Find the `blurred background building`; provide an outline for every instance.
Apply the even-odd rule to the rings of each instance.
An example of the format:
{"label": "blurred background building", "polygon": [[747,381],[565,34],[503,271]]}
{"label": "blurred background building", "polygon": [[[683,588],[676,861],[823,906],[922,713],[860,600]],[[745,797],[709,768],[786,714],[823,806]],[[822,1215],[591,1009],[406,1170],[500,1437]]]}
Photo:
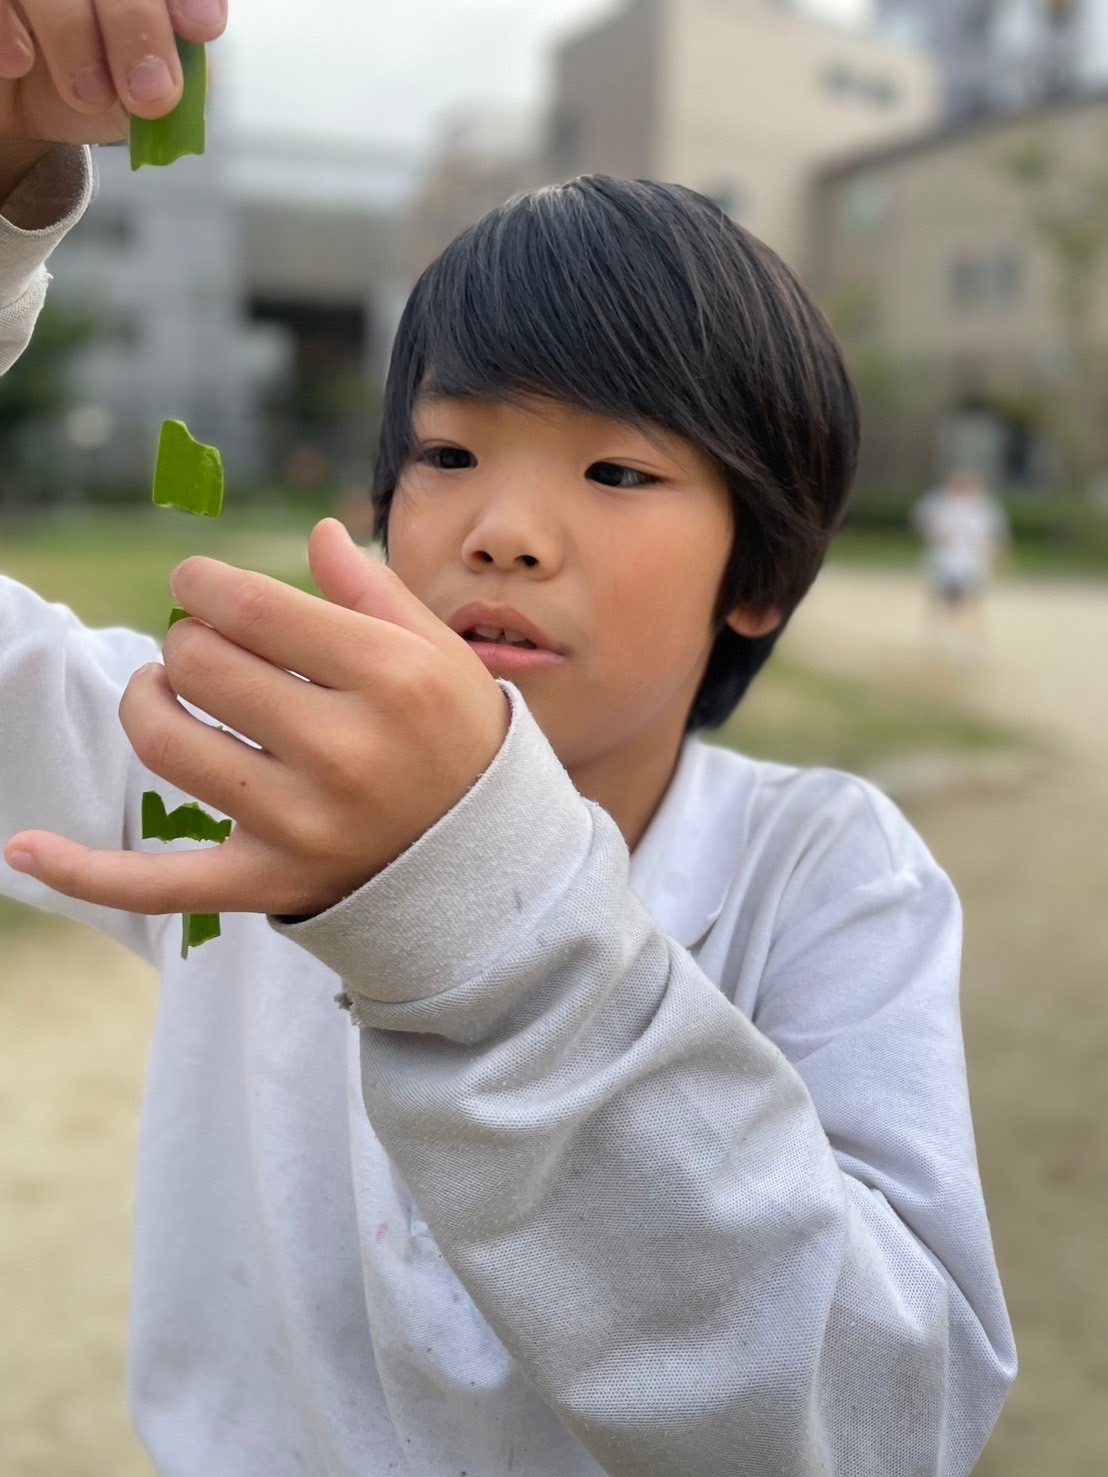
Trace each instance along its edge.
{"label": "blurred background building", "polygon": [[376,401],[406,284],[396,258],[399,204],[410,192],[416,163],[399,152],[339,141],[312,143],[296,137],[235,135],[211,109],[209,152],[134,181],[126,148],[95,150],[98,181],[95,203],[80,228],[65,239],[52,260],[51,313],[89,321],[91,340],[75,359],[60,445],[68,477],[131,489],[149,477],[153,447],[151,428],[172,417],[186,420],[195,435],[221,448],[229,474],[239,482],[282,481],[309,487],[365,468],[376,427]]}
{"label": "blurred background building", "polygon": [[894,499],[917,485],[933,464],[970,467],[1010,493],[1093,485],[1108,460],[1108,89],[974,118],[904,143],[835,163],[823,171],[812,194],[810,280],[846,343],[867,407],[863,487]]}
{"label": "blurred background building", "polygon": [[[553,57],[552,100],[536,153],[517,148],[514,169],[503,159],[497,184],[499,198],[536,180],[555,181],[590,172],[678,181],[706,193],[793,263],[802,263],[807,249],[807,191],[817,165],[855,149],[917,133],[938,120],[938,76],[928,56],[859,26],[821,19],[814,4],[781,4],[763,0],[632,0],[627,6],[566,42]],[[452,213],[436,173],[433,206],[416,204],[429,228],[415,250],[428,261],[474,216],[472,196],[460,191]]]}
{"label": "blurred background building", "polygon": [[875,20],[886,34],[930,48],[938,58],[943,77],[946,113],[956,119],[1001,109],[1018,108],[1108,84],[1108,10],[1101,0],[876,0]]}

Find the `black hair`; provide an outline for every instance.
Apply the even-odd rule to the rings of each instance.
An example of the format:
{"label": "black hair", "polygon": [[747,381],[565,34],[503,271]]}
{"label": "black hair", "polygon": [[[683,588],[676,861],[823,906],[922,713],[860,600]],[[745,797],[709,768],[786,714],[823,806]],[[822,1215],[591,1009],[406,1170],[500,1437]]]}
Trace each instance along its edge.
{"label": "black hair", "polygon": [[[386,542],[391,501],[412,451],[412,412],[421,391],[502,401],[541,395],[647,430],[655,425],[686,439],[719,468],[731,492],[736,536],[716,603],[714,647],[687,728],[716,728],[731,715],[812,583],[843,518],[856,467],[859,437],[859,402],[832,329],[798,278],[768,246],[729,219],[715,202],[683,186],[592,175],[515,196],[459,236],[420,277],[402,314],[389,371],[373,493],[377,532]],[[724,623],[739,604],[782,614],[779,626],[762,637],[741,637]]]}

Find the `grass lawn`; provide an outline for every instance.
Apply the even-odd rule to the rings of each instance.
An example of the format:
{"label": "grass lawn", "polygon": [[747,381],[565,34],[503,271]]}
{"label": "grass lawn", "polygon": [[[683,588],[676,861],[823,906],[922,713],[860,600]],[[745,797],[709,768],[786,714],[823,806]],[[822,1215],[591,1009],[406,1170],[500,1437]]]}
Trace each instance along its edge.
{"label": "grass lawn", "polygon": [[[241,508],[213,522],[152,508],[140,507],[128,513],[101,513],[33,526],[18,537],[0,537],[0,572],[29,585],[46,599],[67,604],[90,626],[121,625],[151,633],[163,633],[171,603],[167,581],[175,565],[198,552],[267,573],[317,594],[305,557],[308,534],[321,514],[315,510],[262,510]],[[778,653],[759,677],[735,718],[712,739],[758,757],[789,764],[827,766],[865,773],[879,761],[920,752],[997,749],[1019,741],[998,726],[959,710],[810,669]],[[0,898],[0,932],[31,924],[28,910]]]}

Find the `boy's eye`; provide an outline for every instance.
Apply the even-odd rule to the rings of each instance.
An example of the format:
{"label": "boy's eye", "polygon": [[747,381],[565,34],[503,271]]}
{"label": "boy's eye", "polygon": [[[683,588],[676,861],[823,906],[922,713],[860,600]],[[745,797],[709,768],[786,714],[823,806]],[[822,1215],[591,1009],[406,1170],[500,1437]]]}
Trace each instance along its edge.
{"label": "boy's eye", "polygon": [[449,471],[466,469],[477,464],[473,454],[460,447],[442,446],[421,449],[418,459],[439,470]]}
{"label": "boy's eye", "polygon": [[611,462],[598,462],[589,468],[587,475],[590,479],[609,487],[628,489],[652,485],[658,481],[657,477]]}

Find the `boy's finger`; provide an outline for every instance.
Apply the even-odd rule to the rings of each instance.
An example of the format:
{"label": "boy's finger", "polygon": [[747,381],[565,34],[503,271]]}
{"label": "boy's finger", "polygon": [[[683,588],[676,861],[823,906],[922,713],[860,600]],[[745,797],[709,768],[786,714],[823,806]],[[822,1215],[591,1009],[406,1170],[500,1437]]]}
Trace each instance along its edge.
{"label": "boy's finger", "polygon": [[101,112],[116,99],[116,89],[108,68],[96,19],[86,0],[35,0],[25,0],[25,15],[34,33],[39,51],[59,95],[71,107],[86,114]]}
{"label": "boy's finger", "polygon": [[169,10],[175,32],[187,40],[205,43],[215,40],[224,33],[227,22],[227,0],[170,0]]}
{"label": "boy's finger", "polygon": [[[119,712],[134,747],[139,748],[126,708],[133,694],[141,699],[137,711],[141,720],[180,726],[182,749],[190,743],[196,750],[192,775],[186,771],[168,776],[182,789],[196,794],[195,786],[212,768],[210,748],[206,760],[201,745],[215,730],[191,716],[181,704],[189,703],[222,725],[261,747],[263,756],[283,760],[288,756],[298,708],[309,695],[318,700],[320,692],[282,666],[268,661],[227,638],[201,620],[178,621],[164,640],[165,672],[156,663],[151,674],[134,674]],[[227,789],[223,798],[210,792],[206,799],[224,809],[223,800],[248,798],[242,780],[252,778],[248,766],[258,752],[226,734],[218,735],[226,744],[228,739],[246,753],[227,750]]]}
{"label": "boy's finger", "polygon": [[[163,0],[95,0],[97,17],[110,71],[119,97],[130,114],[149,119],[160,118],[174,108],[182,95],[183,79],[172,26]],[[54,7],[59,0],[48,0],[49,7]]]}
{"label": "boy's finger", "polygon": [[[166,637],[166,651],[186,640],[197,641],[201,658],[212,653],[211,673],[205,681],[197,672],[196,656],[184,663],[185,679],[176,692],[162,664],[154,663],[134,674],[119,706],[120,722],[142,764],[178,789],[244,824],[252,834],[266,840],[283,835],[280,821],[294,802],[285,790],[284,772],[271,745],[283,743],[291,706],[309,686],[225,642],[213,631],[178,634],[178,625]],[[190,713],[179,697],[236,732],[225,732]],[[240,733],[264,747],[260,750],[235,734]],[[200,626],[194,621],[179,624]]]}
{"label": "boy's finger", "polygon": [[12,5],[6,0],[0,0],[0,76],[7,80],[16,80],[28,74],[34,67],[36,55],[33,39]]}
{"label": "boy's finger", "polygon": [[[345,691],[361,685],[375,632],[365,617],[257,572],[239,569],[205,556],[192,556],[175,569],[171,581],[174,602],[235,644],[272,664],[332,690]],[[386,615],[387,625],[378,625],[377,636],[395,638],[395,621]]]}
{"label": "boy's finger", "polygon": [[335,605],[394,624],[434,642],[440,642],[446,629],[441,621],[410,591],[393,571],[370,556],[354,542],[344,524],[333,518],[326,518],[316,525],[309,542],[309,558],[312,572],[325,598]]}
{"label": "boy's finger", "polygon": [[95,905],[148,915],[250,911],[249,899],[244,902],[240,862],[222,845],[203,850],[154,856],[144,853],[95,850],[53,833],[32,831],[13,837],[5,848],[5,860],[16,870],[32,876],[56,892]]}

